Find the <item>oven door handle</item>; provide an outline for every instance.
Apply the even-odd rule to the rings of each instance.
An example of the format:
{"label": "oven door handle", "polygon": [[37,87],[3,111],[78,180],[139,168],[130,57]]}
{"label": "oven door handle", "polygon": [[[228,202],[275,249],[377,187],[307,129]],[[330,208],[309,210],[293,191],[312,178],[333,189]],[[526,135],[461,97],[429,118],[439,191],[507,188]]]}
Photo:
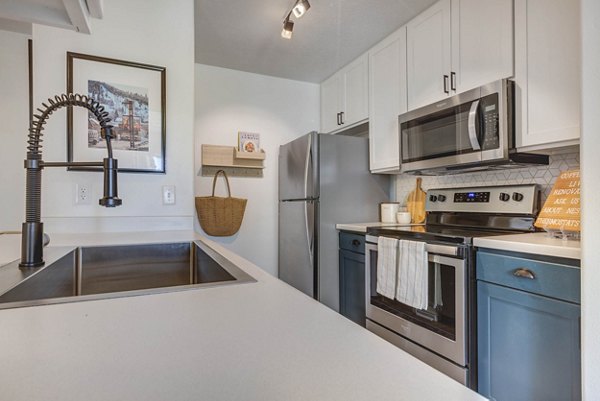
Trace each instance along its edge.
{"label": "oven door handle", "polygon": [[481,100],[475,100],[471,105],[468,117],[468,133],[470,142],[473,150],[480,150],[481,148],[477,135],[476,118],[480,101]]}
{"label": "oven door handle", "polygon": [[[450,245],[431,244],[427,243],[426,246],[426,251],[430,254],[434,254],[450,256],[459,256],[460,252],[458,247]],[[367,247],[370,243],[374,244],[371,249],[377,250],[378,237],[369,235],[366,236]]]}

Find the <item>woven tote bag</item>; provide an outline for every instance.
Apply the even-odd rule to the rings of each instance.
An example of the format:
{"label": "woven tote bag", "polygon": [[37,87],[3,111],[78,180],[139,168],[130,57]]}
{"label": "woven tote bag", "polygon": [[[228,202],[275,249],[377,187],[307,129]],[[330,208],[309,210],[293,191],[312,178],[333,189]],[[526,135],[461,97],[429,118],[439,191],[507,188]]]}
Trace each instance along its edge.
{"label": "woven tote bag", "polygon": [[[247,199],[237,198],[231,197],[231,191],[229,181],[227,175],[224,170],[218,170],[213,179],[212,192],[212,196],[200,197],[195,197],[195,205],[200,225],[205,232],[212,236],[233,236],[239,229],[242,222],[247,202]],[[214,196],[217,179],[220,173],[223,175],[227,185],[228,197],[218,197]]]}

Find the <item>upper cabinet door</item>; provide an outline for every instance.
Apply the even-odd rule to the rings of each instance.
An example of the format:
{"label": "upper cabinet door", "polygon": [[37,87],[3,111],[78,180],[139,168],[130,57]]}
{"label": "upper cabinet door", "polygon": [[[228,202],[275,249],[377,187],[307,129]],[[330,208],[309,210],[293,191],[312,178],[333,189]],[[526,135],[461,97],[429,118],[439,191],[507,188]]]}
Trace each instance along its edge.
{"label": "upper cabinet door", "polygon": [[346,127],[368,118],[368,58],[366,53],[343,70],[343,75],[344,85],[342,93],[343,102],[341,111],[343,112],[341,119],[342,124]]}
{"label": "upper cabinet door", "polygon": [[517,108],[517,129],[516,140],[518,148],[528,147],[539,150],[578,144],[580,133],[581,62],[580,7],[580,0],[524,0],[515,2],[515,57],[517,93]]}
{"label": "upper cabinet door", "polygon": [[399,157],[399,136],[398,115],[407,111],[406,72],[406,26],[402,28],[372,48],[369,53],[369,116],[370,168],[372,172],[388,172],[399,171],[400,166]]}
{"label": "upper cabinet door", "polygon": [[337,130],[340,126],[340,117],[339,113],[341,112],[340,91],[342,87],[341,82],[342,82],[341,75],[336,74],[322,83],[320,86],[321,94],[321,132],[328,133]]}
{"label": "upper cabinet door", "polygon": [[411,110],[438,101],[449,95],[450,91],[451,53],[451,0],[442,0],[431,7],[408,23],[407,28],[407,74],[408,96],[408,109]]}
{"label": "upper cabinet door", "polygon": [[508,78],[514,76],[513,65],[514,55],[513,44],[513,0],[452,0],[452,58],[451,85],[452,93],[460,93],[499,79]]}

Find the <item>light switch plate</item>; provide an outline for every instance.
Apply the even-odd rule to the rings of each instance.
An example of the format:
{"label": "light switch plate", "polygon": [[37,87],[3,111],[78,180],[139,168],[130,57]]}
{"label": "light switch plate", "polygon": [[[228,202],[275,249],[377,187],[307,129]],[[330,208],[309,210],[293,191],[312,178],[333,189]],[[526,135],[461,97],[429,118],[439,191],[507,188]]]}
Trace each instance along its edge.
{"label": "light switch plate", "polygon": [[166,185],[162,187],[163,203],[163,205],[173,205],[176,203],[175,186],[173,185]]}

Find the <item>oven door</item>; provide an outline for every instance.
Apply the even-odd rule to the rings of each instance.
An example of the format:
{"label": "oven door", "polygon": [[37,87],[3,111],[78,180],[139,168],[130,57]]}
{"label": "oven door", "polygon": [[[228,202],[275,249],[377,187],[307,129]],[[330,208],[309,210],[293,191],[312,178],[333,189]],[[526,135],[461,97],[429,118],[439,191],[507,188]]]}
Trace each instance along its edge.
{"label": "oven door", "polygon": [[368,319],[448,359],[461,366],[466,366],[466,276],[467,260],[451,256],[459,254],[458,247],[450,245],[428,245],[429,273],[429,304],[427,310],[419,310],[383,296],[376,292],[377,262],[377,244],[366,244],[366,314]]}

